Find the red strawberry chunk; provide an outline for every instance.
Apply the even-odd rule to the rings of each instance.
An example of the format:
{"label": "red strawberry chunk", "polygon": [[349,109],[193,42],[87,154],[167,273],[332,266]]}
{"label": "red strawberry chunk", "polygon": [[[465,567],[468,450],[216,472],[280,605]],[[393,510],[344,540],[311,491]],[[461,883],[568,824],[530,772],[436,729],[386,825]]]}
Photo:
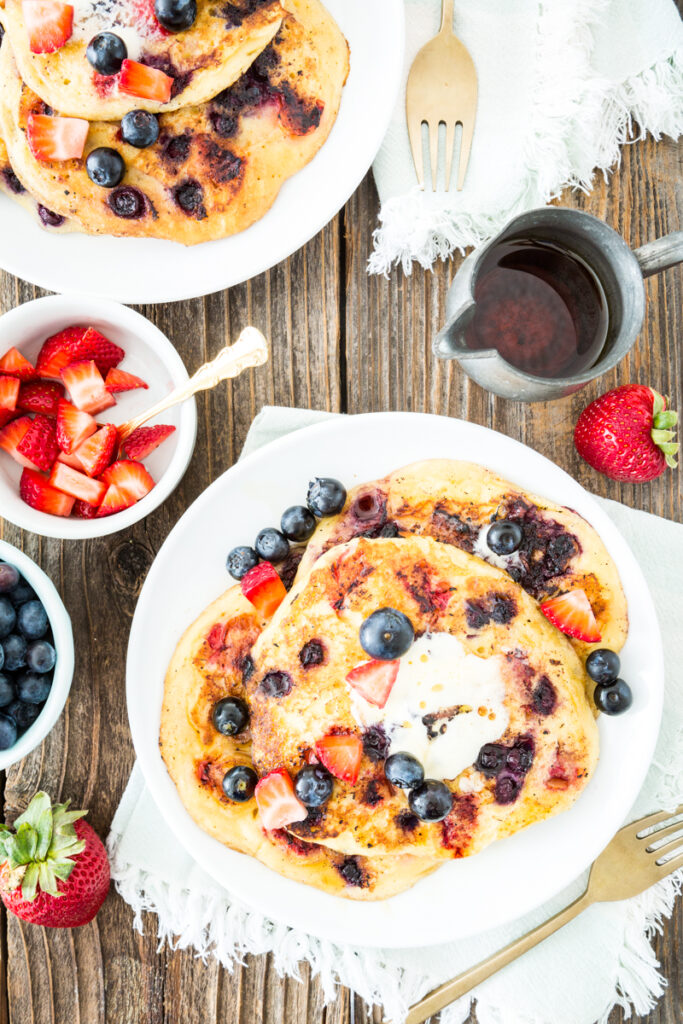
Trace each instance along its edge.
{"label": "red strawberry chunk", "polygon": [[0,430],[0,448],[7,452],[13,459],[21,465],[31,469],[35,469],[34,464],[18,451],[18,446],[31,426],[33,420],[28,416],[23,416],[10,422]]}
{"label": "red strawberry chunk", "polygon": [[91,505],[86,502],[77,499],[74,503],[72,511],[72,515],[77,518],[86,519],[92,519],[96,517],[98,512],[97,506]]}
{"label": "red strawberry chunk", "polygon": [[39,161],[63,161],[82,158],[89,129],[89,122],[85,119],[29,113],[26,138],[33,156]]}
{"label": "red strawberry chunk", "polygon": [[139,463],[126,460],[119,460],[107,468],[102,475],[101,480],[109,486],[98,512],[99,516],[108,515],[130,507],[147,494],[154,486],[154,480],[143,466]]}
{"label": "red strawberry chunk", "polygon": [[81,466],[90,477],[99,477],[110,464],[114,455],[114,450],[117,443],[118,435],[116,427],[110,424],[105,424],[78,447],[74,453],[75,458],[80,462]]}
{"label": "red strawberry chunk", "polygon": [[266,561],[250,569],[241,580],[241,589],[243,594],[252,604],[262,616],[267,618],[273,615],[286,595],[285,586],[271,563]]}
{"label": "red strawberry chunk", "polygon": [[12,411],[16,410],[20,387],[20,380],[16,377],[0,375],[0,409]]}
{"label": "red strawberry chunk", "polygon": [[128,95],[157,101],[161,103],[167,103],[170,99],[174,79],[161,71],[129,59],[125,59],[122,64],[119,80],[119,90]]}
{"label": "red strawberry chunk", "polygon": [[399,660],[387,661],[373,660],[357,666],[346,675],[346,682],[368,702],[380,708],[385,706],[398,674],[400,664]]}
{"label": "red strawberry chunk", "polygon": [[70,395],[71,401],[78,409],[92,414],[97,413],[115,404],[115,401],[106,389],[101,374],[93,360],[71,363],[61,371],[61,377]]}
{"label": "red strawberry chunk", "polygon": [[124,350],[93,328],[89,327],[84,332],[80,340],[74,342],[72,346],[72,361],[93,360],[96,364],[98,369],[102,375],[107,374],[121,362],[125,356]]}
{"label": "red strawberry chunk", "polygon": [[0,428],[4,427],[8,423],[17,417],[17,412],[14,410],[8,410],[0,409]]}
{"label": "red strawberry chunk", "polygon": [[57,440],[60,448],[68,454],[72,453],[81,445],[83,441],[97,430],[98,424],[92,416],[77,409],[64,399],[60,399],[58,404],[57,423]]}
{"label": "red strawberry chunk", "polygon": [[542,612],[551,623],[567,636],[589,643],[596,643],[602,639],[593,610],[588,598],[583,589],[579,588],[552,598],[542,603],[540,607]]}
{"label": "red strawberry chunk", "polygon": [[255,797],[263,828],[269,831],[282,828],[291,823],[304,820],[308,814],[307,808],[295,795],[291,778],[285,769],[280,769],[271,772],[259,781],[255,789]]}
{"label": "red strawberry chunk", "polygon": [[49,472],[56,460],[59,453],[54,425],[46,416],[37,415],[32,421],[30,426],[17,446],[17,451],[35,465],[38,469]]}
{"label": "red strawberry chunk", "polygon": [[48,338],[43,345],[39,353],[36,365],[36,371],[39,376],[44,377],[60,379],[61,370],[76,360],[75,353],[77,346],[82,340],[88,328],[76,327],[69,327]]}
{"label": "red strawberry chunk", "polygon": [[80,461],[75,454],[68,454],[62,451],[60,451],[57,457],[57,461],[77,470],[82,472],[83,467]]}
{"label": "red strawberry chunk", "polygon": [[315,753],[321,763],[338,779],[354,784],[358,777],[363,749],[361,740],[357,735],[353,734],[331,734],[324,737],[315,744]]}
{"label": "red strawberry chunk", "polygon": [[95,506],[99,506],[107,490],[107,486],[104,482],[95,480],[61,462],[56,462],[49,479],[49,483],[58,490],[74,498]]}
{"label": "red strawberry chunk", "polygon": [[170,425],[157,425],[149,427],[140,427],[133,431],[122,445],[122,454],[131,459],[139,461],[145,458],[160,445],[175,431],[175,427]]}
{"label": "red strawberry chunk", "polygon": [[57,415],[59,399],[64,397],[64,390],[62,385],[55,382],[39,380],[21,384],[17,406],[21,410],[27,412],[41,413],[45,415],[53,416]]}
{"label": "red strawberry chunk", "polygon": [[29,38],[30,49],[32,53],[51,53],[61,48],[72,35],[74,10],[73,6],[54,0],[22,0],[22,10],[25,27]]}
{"label": "red strawberry chunk", "polygon": [[23,471],[20,483],[20,496],[25,503],[35,509],[49,514],[66,517],[70,515],[75,499],[53,488],[44,477],[33,469],[27,468]]}
{"label": "red strawberry chunk", "polygon": [[35,377],[36,373],[34,366],[13,346],[0,359],[0,373],[7,374],[17,377],[21,380],[29,380]]}
{"label": "red strawberry chunk", "polygon": [[142,378],[119,369],[113,367],[106,373],[105,387],[111,394],[141,388],[148,389],[148,385]]}

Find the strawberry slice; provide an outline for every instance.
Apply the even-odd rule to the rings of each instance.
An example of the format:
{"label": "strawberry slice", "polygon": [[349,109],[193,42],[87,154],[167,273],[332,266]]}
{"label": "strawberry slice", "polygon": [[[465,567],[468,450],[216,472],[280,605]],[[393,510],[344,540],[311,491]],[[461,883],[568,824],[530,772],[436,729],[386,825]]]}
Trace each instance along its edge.
{"label": "strawberry slice", "polygon": [[95,480],[57,460],[54,465],[48,482],[58,490],[74,498],[92,505],[99,506],[107,490],[107,486],[104,482]]}
{"label": "strawberry slice", "polygon": [[279,769],[271,772],[260,780],[255,788],[255,797],[263,828],[269,831],[282,828],[291,823],[304,820],[308,815],[308,811],[304,804],[296,797],[291,779],[286,769]]}
{"label": "strawberry slice", "polygon": [[111,394],[141,388],[148,389],[148,385],[142,378],[122,370],[112,367],[107,373],[105,381],[105,387]]}
{"label": "strawberry slice", "polygon": [[85,119],[29,113],[26,136],[32,154],[39,161],[62,161],[81,158],[83,153],[90,125]]}
{"label": "strawberry slice", "polygon": [[398,674],[400,664],[398,660],[387,661],[373,660],[357,666],[346,675],[346,682],[368,702],[380,708],[385,706]]}
{"label": "strawberry slice", "polygon": [[52,53],[62,47],[72,35],[74,10],[73,6],[54,0],[23,0],[22,7],[24,22],[29,39],[30,50],[34,53]]}
{"label": "strawberry slice", "polygon": [[583,589],[578,588],[569,592],[561,594],[544,602],[540,606],[541,611],[551,623],[568,636],[589,643],[595,643],[601,640],[601,635],[589,600]]}
{"label": "strawberry slice", "polygon": [[74,503],[71,514],[77,518],[86,519],[92,519],[96,517],[98,512],[98,508],[83,501],[77,500]]}
{"label": "strawberry slice", "polygon": [[26,468],[35,469],[34,464],[18,451],[18,447],[27,432],[31,426],[33,420],[28,416],[23,416],[10,422],[0,430],[0,448],[7,452],[15,461]]}
{"label": "strawberry slice", "polygon": [[91,477],[99,477],[111,463],[118,437],[117,428],[111,424],[105,424],[78,447],[74,453],[74,457],[79,461],[83,470]]}
{"label": "strawberry slice", "polygon": [[4,427],[4,426],[17,417],[18,414],[16,410],[10,410],[0,409],[0,428]]}
{"label": "strawberry slice", "polygon": [[330,734],[315,743],[315,753],[319,760],[328,770],[332,775],[341,780],[354,784],[358,776],[363,749],[361,740],[356,734]]}
{"label": "strawberry slice", "polygon": [[56,460],[59,453],[54,423],[44,415],[37,415],[32,421],[30,426],[17,446],[17,451],[21,454],[40,470],[49,472]]}
{"label": "strawberry slice", "polygon": [[170,99],[174,79],[161,71],[129,59],[124,59],[119,76],[119,90],[128,95],[160,102],[167,103]]}
{"label": "strawberry slice", "polygon": [[175,427],[170,425],[155,425],[150,427],[140,427],[133,431],[122,445],[122,454],[131,459],[141,461],[159,446],[175,431]]}
{"label": "strawberry slice", "polygon": [[83,333],[81,339],[72,344],[72,361],[93,360],[102,375],[106,375],[122,361],[125,356],[124,350],[93,328],[89,326]]}
{"label": "strawberry slice", "polygon": [[97,413],[115,404],[115,400],[105,388],[102,376],[93,360],[71,363],[61,371],[61,377],[70,395],[71,401],[78,409],[92,414]]}
{"label": "strawberry slice", "polygon": [[96,364],[101,374],[105,374],[125,357],[124,350],[91,327],[75,327],[71,326],[48,338],[42,347],[37,360],[36,370],[39,376],[59,379],[62,370],[72,363],[92,359]]}
{"label": "strawberry slice", "polygon": [[87,413],[79,410],[64,399],[60,399],[58,403],[57,422],[57,441],[62,451],[71,454],[81,445],[83,441],[97,431],[98,425],[94,418]]}
{"label": "strawberry slice", "polygon": [[36,376],[36,372],[34,366],[19,352],[17,348],[11,347],[0,359],[0,372],[8,375],[17,377],[23,381],[30,380]]}
{"label": "strawberry slice", "polygon": [[0,375],[0,409],[12,411],[16,410],[20,387],[20,380],[16,377]]}
{"label": "strawberry slice", "polygon": [[70,515],[75,500],[52,487],[45,478],[33,469],[27,468],[23,471],[20,483],[20,496],[26,504],[37,510],[54,515],[66,517]]}
{"label": "strawberry slice", "polygon": [[83,471],[83,467],[80,461],[75,454],[68,454],[62,451],[60,451],[57,457],[57,461],[63,463],[68,466],[79,471]]}
{"label": "strawberry slice", "polygon": [[104,516],[120,511],[133,505],[147,494],[154,486],[154,480],[143,466],[139,463],[126,460],[121,460],[114,463],[104,471],[100,479],[109,486],[98,512],[98,516]]}
{"label": "strawberry slice", "polygon": [[246,573],[241,581],[241,589],[243,594],[252,604],[262,616],[267,618],[273,615],[286,595],[286,589],[278,574],[270,562],[265,561],[255,566]]}
{"label": "strawberry slice", "polygon": [[55,382],[39,380],[21,384],[17,406],[21,410],[27,412],[40,413],[44,415],[57,416],[59,400],[64,397],[64,390],[62,385]]}

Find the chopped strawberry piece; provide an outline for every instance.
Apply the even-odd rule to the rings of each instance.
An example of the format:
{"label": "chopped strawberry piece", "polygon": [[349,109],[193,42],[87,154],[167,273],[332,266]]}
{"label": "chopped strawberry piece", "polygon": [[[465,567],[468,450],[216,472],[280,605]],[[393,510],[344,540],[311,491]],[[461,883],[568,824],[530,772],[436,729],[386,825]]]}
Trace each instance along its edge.
{"label": "chopped strawberry piece", "polygon": [[28,416],[24,416],[17,419],[14,419],[0,430],[0,448],[7,452],[15,461],[26,468],[35,469],[34,464],[18,451],[18,446],[31,426],[33,420]]}
{"label": "chopped strawberry piece", "polygon": [[143,466],[139,463],[126,460],[119,460],[106,469],[100,479],[109,486],[98,512],[99,517],[115,513],[131,506],[146,495],[154,486],[154,480]]}
{"label": "chopped strawberry piece", "polygon": [[91,505],[84,501],[76,500],[74,503],[72,511],[72,515],[77,518],[86,519],[92,519],[96,517],[98,512],[97,506]]}
{"label": "chopped strawberry piece", "polygon": [[72,361],[93,360],[102,375],[106,375],[120,363],[125,356],[124,350],[93,328],[89,327],[84,331],[80,340],[73,343],[72,348]]}
{"label": "chopped strawberry piece", "polygon": [[0,375],[0,409],[12,411],[16,410],[20,387],[20,380],[16,377]]}
{"label": "chopped strawberry piece", "polygon": [[60,448],[68,454],[72,453],[81,445],[83,441],[94,433],[98,429],[98,424],[92,416],[77,409],[63,398],[58,402],[57,425],[57,440]]}
{"label": "chopped strawberry piece", "polygon": [[20,483],[20,496],[25,503],[37,510],[54,515],[66,517],[70,515],[74,502],[73,498],[57,490],[49,484],[47,480],[35,470],[27,468],[23,471]]}
{"label": "chopped strawberry piece", "polygon": [[167,103],[170,99],[174,79],[161,71],[129,59],[125,59],[122,64],[119,80],[119,88],[121,92],[137,97]]}
{"label": "chopped strawberry piece", "polygon": [[17,446],[17,451],[21,454],[40,470],[49,472],[56,460],[59,453],[54,425],[50,419],[42,415],[37,415],[32,421],[30,426]]}
{"label": "chopped strawberry piece", "polygon": [[15,347],[11,347],[0,359],[0,372],[8,375],[17,377],[21,380],[25,381],[33,378],[37,375],[34,367]]}
{"label": "chopped strawberry piece", "polygon": [[589,600],[583,589],[579,588],[544,601],[540,606],[542,612],[551,623],[568,636],[589,643],[595,643],[601,640],[601,635]]}
{"label": "chopped strawberry piece", "polygon": [[140,427],[133,431],[122,445],[122,454],[131,459],[141,461],[159,446],[175,431],[175,427],[170,425],[156,425],[149,427]]}
{"label": "chopped strawberry piece", "polygon": [[111,394],[141,388],[148,389],[148,385],[142,378],[119,369],[113,367],[107,373],[105,381],[105,386]]}
{"label": "chopped strawberry piece", "polygon": [[324,737],[315,744],[315,752],[320,762],[337,778],[353,784],[357,781],[363,749],[361,740],[356,734],[350,734],[331,734]]}
{"label": "chopped strawberry piece", "polygon": [[64,397],[64,390],[62,385],[55,382],[39,380],[21,384],[17,406],[21,410],[27,412],[40,413],[44,415],[57,416],[59,400]]}
{"label": "chopped strawberry piece", "polygon": [[72,35],[74,10],[73,6],[54,0],[23,0],[22,7],[24,22],[29,39],[31,53],[52,53],[62,47]]}
{"label": "chopped strawberry piece", "polygon": [[91,477],[99,477],[111,463],[118,437],[117,428],[111,424],[106,424],[81,444],[75,451],[74,456],[81,464],[82,469]]}
{"label": "chopped strawberry piece", "polygon": [[273,615],[286,595],[285,586],[271,563],[263,562],[248,571],[241,580],[241,589],[243,594],[252,604],[263,617],[269,617]]}
{"label": "chopped strawberry piece", "polygon": [[44,343],[39,353],[36,365],[36,372],[41,377],[60,379],[61,370],[76,360],[75,353],[77,345],[82,341],[87,329],[79,327],[69,327],[48,338]]}
{"label": "chopped strawberry piece", "polygon": [[17,417],[17,410],[10,410],[0,409],[0,428],[4,427],[4,426]]}
{"label": "chopped strawberry piece", "polygon": [[373,660],[357,666],[346,675],[346,682],[368,702],[380,708],[385,706],[398,674],[400,662],[396,660],[388,661]]}
{"label": "chopped strawberry piece", "polygon": [[77,470],[82,472],[83,467],[80,461],[75,454],[70,454],[60,451],[57,457],[57,461]]}
{"label": "chopped strawberry piece", "polygon": [[107,486],[104,482],[95,480],[59,461],[55,463],[48,482],[58,490],[74,498],[99,507],[102,500],[107,490]]}
{"label": "chopped strawberry piece", "polygon": [[80,410],[93,414],[97,413],[115,404],[115,400],[105,388],[102,376],[93,360],[71,363],[61,371],[61,377],[70,395],[72,403]]}
{"label": "chopped strawberry piece", "polygon": [[33,156],[40,161],[65,161],[82,157],[89,128],[89,122],[85,119],[29,113],[26,138]]}
{"label": "chopped strawberry piece", "polygon": [[308,811],[304,804],[296,797],[291,779],[285,768],[271,772],[259,781],[255,789],[255,797],[263,827],[269,831],[282,828],[291,823],[304,820],[308,815]]}

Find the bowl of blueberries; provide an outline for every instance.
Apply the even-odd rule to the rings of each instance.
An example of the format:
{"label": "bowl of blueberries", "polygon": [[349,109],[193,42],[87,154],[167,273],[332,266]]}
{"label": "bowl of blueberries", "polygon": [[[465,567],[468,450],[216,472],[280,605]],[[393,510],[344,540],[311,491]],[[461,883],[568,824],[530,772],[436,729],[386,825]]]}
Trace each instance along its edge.
{"label": "bowl of blueberries", "polygon": [[53,727],[65,705],[72,682],[74,666],[74,645],[70,618],[51,580],[27,555],[5,541],[0,540],[0,771],[20,760],[41,743]]}

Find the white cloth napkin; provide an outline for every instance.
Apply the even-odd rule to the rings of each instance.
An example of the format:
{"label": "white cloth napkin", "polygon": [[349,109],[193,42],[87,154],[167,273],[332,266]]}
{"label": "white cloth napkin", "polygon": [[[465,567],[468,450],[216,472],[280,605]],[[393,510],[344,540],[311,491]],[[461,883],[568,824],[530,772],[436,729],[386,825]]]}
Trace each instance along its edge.
{"label": "white cloth napkin", "polygon": [[[135,910],[135,925],[142,930],[142,911],[155,912],[159,941],[180,948],[194,948],[201,957],[215,956],[229,970],[244,953],[272,953],[277,971],[296,977],[299,962],[306,960],[321,979],[327,1000],[334,999],[337,982],[351,987],[369,1003],[384,1005],[387,1020],[400,1024],[409,1005],[429,990],[521,935],[575,898],[586,884],[584,876],[552,901],[511,925],[464,941],[426,949],[382,950],[338,946],[273,922],[243,905],[213,880],[178,845],[144,785],[141,772],[136,765],[114,819],[108,841],[113,877],[120,893]],[[664,985],[649,940],[663,918],[670,915],[683,879],[683,872],[628,902],[596,906],[475,991],[479,1024],[590,1024],[605,1020],[615,1003],[643,1014],[652,1008]],[[631,815],[633,819],[660,808],[672,808],[683,801],[683,684],[679,670],[683,659],[683,635],[678,604],[683,567],[683,526],[609,501],[598,499],[630,544],[646,576],[655,601],[664,638],[667,678],[663,725],[653,764]],[[266,407],[255,419],[244,448],[243,455],[282,435],[329,417],[327,413]],[[470,995],[443,1013],[443,1024],[460,1024],[469,1014]]]}
{"label": "white cloth napkin", "polygon": [[[455,0],[454,30],[470,52],[478,73],[479,103],[471,157],[463,191],[453,191],[436,194],[419,190],[409,146],[405,115],[405,80],[416,53],[439,29],[441,0],[406,0],[406,44],[404,78],[390,127],[373,169],[382,205],[370,271],[385,273],[399,261],[408,273],[414,259],[427,269],[438,259],[490,238],[514,215],[547,203],[569,185],[589,191],[595,169],[605,172],[619,161],[619,145],[643,134],[678,136],[683,133],[683,26],[673,0]],[[443,141],[440,178],[443,182]]]}

